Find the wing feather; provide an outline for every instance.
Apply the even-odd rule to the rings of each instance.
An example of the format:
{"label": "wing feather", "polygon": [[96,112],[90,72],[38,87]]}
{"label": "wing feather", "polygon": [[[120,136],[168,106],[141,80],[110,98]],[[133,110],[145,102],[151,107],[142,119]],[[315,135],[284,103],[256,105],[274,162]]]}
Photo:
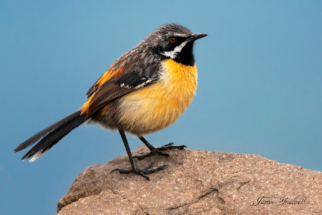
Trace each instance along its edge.
{"label": "wing feather", "polygon": [[[103,108],[111,102],[125,95],[148,85],[152,84],[159,79],[160,63],[158,56],[153,56],[147,59],[140,63],[135,57],[135,62],[128,61],[122,64],[125,66],[114,69],[112,64],[110,69],[102,76],[97,80],[87,93],[88,97],[87,101],[81,109],[82,113],[86,112],[86,118],[90,118],[95,113]],[[120,64],[120,61],[115,63]]]}

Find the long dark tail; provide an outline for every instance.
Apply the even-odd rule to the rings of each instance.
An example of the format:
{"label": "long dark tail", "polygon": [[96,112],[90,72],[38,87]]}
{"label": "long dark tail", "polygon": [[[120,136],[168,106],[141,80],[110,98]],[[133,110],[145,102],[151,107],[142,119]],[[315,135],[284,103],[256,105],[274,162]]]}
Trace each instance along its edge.
{"label": "long dark tail", "polygon": [[62,119],[41,131],[34,135],[14,149],[14,153],[20,151],[32,145],[40,139],[40,141],[29,151],[21,159],[24,160],[34,157],[29,161],[32,162],[37,159],[47,151],[65,136],[72,130],[80,125],[85,122],[85,114],[81,115],[81,111],[76,111],[76,112]]}

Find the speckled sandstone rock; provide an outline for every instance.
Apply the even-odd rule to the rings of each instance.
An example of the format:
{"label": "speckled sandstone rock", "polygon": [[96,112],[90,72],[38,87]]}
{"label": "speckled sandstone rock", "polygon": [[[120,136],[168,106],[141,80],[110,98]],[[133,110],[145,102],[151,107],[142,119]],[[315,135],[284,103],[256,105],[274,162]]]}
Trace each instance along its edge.
{"label": "speckled sandstone rock", "polygon": [[[66,195],[58,202],[58,215],[72,215],[76,214],[83,215],[104,214],[127,215],[133,214],[146,215],[180,214],[184,215],[201,214],[282,214],[322,214],[322,173],[287,164],[283,164],[256,155],[252,155],[194,150],[171,150],[169,159],[158,155],[136,162],[140,168],[144,168],[154,161],[157,166],[166,164],[170,166],[165,170],[149,175],[150,181],[134,174],[122,175],[117,172],[109,173],[116,168],[131,168],[126,154],[114,159],[103,166],[99,165],[88,168],[77,177]],[[132,154],[140,154],[148,152],[146,146],[142,146]]]}

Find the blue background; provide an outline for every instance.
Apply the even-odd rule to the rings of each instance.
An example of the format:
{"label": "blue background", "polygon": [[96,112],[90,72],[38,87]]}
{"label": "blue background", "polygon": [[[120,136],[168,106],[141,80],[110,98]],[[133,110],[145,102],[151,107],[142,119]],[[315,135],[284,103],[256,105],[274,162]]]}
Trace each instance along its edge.
{"label": "blue background", "polygon": [[[199,74],[197,95],[183,116],[173,125],[161,131],[145,137],[154,145],[162,145],[172,141],[178,144],[186,144],[189,148],[202,150],[257,154],[270,159],[321,171],[322,128],[322,5],[321,1],[290,1],[118,1],[14,1],[0,1],[0,93],[1,97],[0,116],[0,214],[55,214],[58,200],[66,194],[70,186],[79,173],[91,165],[102,164],[126,152],[118,133],[106,131],[96,126],[81,126],[66,137],[41,158],[32,164],[19,160],[27,150],[16,154],[12,152],[15,147],[35,133],[78,109],[86,100],[85,94],[89,88],[121,54],[129,50],[150,33],[163,24],[172,23],[182,24],[196,33],[206,33],[210,35],[196,42],[195,55]],[[130,145],[133,150],[142,144],[137,138],[129,137]]]}

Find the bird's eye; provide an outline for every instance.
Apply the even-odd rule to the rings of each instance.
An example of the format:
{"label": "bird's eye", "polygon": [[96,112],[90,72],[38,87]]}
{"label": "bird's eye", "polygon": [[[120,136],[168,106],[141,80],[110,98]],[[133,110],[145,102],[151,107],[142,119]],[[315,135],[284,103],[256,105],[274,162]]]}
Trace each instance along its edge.
{"label": "bird's eye", "polygon": [[178,40],[174,37],[170,37],[169,41],[172,43],[174,43]]}

